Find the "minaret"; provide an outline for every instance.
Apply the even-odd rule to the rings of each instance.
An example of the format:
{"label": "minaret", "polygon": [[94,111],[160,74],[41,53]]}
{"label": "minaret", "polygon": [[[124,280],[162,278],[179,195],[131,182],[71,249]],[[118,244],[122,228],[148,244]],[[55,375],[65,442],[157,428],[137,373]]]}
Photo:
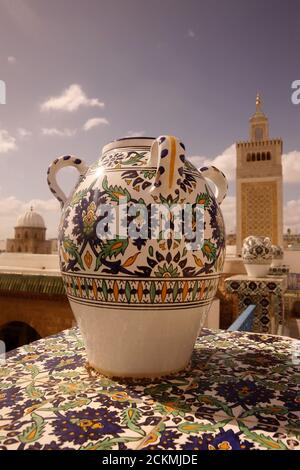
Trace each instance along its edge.
{"label": "minaret", "polygon": [[248,235],[269,236],[273,244],[283,245],[282,182],[282,140],[278,138],[274,139],[269,139],[269,126],[268,119],[262,110],[261,96],[257,93],[256,100],[256,110],[254,114],[249,120],[249,141],[236,142],[237,165],[236,170],[236,185],[237,207],[236,211],[237,231],[237,253],[240,254],[243,241]]}

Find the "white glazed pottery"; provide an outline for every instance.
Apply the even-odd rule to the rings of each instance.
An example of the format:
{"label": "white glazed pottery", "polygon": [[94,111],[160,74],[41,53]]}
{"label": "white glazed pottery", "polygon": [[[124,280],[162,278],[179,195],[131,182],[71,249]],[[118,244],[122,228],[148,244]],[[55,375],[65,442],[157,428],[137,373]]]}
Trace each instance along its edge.
{"label": "white glazed pottery", "polygon": [[249,277],[264,277],[268,275],[272,260],[272,253],[271,242],[268,237],[258,236],[248,236],[243,243],[242,252],[242,256],[243,260],[247,273]]}
{"label": "white glazed pottery", "polygon": [[[66,156],[56,159],[48,169],[48,183],[52,192],[61,203],[62,213],[59,231],[59,250],[61,271],[67,294],[85,343],[89,364],[109,376],[136,377],[151,377],[160,376],[183,369],[188,364],[198,332],[205,320],[208,309],[215,295],[224,260],[225,250],[224,222],[219,206],[228,191],[225,175],[214,167],[197,169],[186,159],[184,146],[176,137],[162,136],[157,139],[149,138],[124,138],[106,145],[99,160],[89,167],[78,157]],[[185,237],[178,238],[175,229],[176,216],[171,215],[170,238],[162,237],[157,219],[157,208],[162,207],[168,211],[176,205],[182,208],[184,204],[202,207],[205,226],[203,243],[190,249]],[[56,182],[56,172],[68,165],[77,167],[80,177],[71,195],[67,198]],[[115,211],[121,227],[121,234],[113,235],[107,230],[113,222]],[[218,194],[213,194],[205,177],[214,182]],[[136,206],[143,208],[143,218],[135,210]],[[195,226],[195,218],[191,218],[190,227]],[[130,231],[133,221],[136,230]],[[124,200],[126,217],[124,224]]]}

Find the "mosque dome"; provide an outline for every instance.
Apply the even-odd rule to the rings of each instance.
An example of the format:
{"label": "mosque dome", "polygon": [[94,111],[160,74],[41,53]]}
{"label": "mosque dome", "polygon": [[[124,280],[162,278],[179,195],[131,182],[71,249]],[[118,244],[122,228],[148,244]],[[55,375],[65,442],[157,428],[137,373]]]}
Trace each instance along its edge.
{"label": "mosque dome", "polygon": [[32,206],[31,209],[27,211],[24,215],[20,216],[17,220],[16,227],[38,228],[46,228],[44,220],[42,216],[33,210]]}

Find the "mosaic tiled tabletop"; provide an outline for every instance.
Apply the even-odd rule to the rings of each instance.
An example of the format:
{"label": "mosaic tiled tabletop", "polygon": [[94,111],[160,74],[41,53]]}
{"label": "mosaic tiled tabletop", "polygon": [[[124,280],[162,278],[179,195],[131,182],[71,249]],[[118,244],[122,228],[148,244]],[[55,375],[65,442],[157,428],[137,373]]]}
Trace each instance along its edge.
{"label": "mosaic tiled tabletop", "polygon": [[85,352],[79,331],[75,328],[36,342],[10,353],[5,364],[0,367],[0,449],[35,449],[118,450],[135,449],[158,450],[211,450],[300,449],[300,371],[297,362],[297,351],[300,347],[299,341],[268,335],[203,330],[195,346],[190,369],[177,375],[154,381],[130,383],[104,378],[87,369]]}

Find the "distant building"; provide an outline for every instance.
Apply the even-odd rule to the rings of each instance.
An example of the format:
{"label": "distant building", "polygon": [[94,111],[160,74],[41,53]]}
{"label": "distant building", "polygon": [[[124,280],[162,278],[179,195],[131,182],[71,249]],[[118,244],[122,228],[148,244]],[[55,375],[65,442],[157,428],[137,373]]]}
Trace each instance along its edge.
{"label": "distant building", "polygon": [[226,240],[226,245],[233,246],[237,245],[236,244],[236,234],[234,233],[229,233],[228,235],[227,233]]}
{"label": "distant building", "polygon": [[9,252],[32,253],[37,254],[50,254],[52,246],[51,241],[46,240],[46,228],[43,217],[31,208],[24,215],[19,217],[14,228],[15,232],[15,237],[12,239],[7,239],[6,246],[6,251]]}
{"label": "distant building", "polygon": [[54,254],[58,253],[58,240],[57,238],[53,238],[48,240],[51,242],[51,253]]}
{"label": "distant building", "polygon": [[284,234],[284,247],[285,249],[300,250],[300,233],[292,234],[290,229],[288,229],[286,234]]}
{"label": "distant building", "polygon": [[241,252],[243,239],[250,235],[265,236],[269,237],[273,244],[283,245],[283,212],[282,181],[282,140],[278,138],[274,139],[269,139],[269,126],[268,119],[261,109],[261,99],[257,94],[256,103],[256,111],[249,121],[250,125],[249,132],[249,141],[237,142],[236,147],[237,160],[236,179],[237,207],[236,217],[237,221],[237,254]]}

